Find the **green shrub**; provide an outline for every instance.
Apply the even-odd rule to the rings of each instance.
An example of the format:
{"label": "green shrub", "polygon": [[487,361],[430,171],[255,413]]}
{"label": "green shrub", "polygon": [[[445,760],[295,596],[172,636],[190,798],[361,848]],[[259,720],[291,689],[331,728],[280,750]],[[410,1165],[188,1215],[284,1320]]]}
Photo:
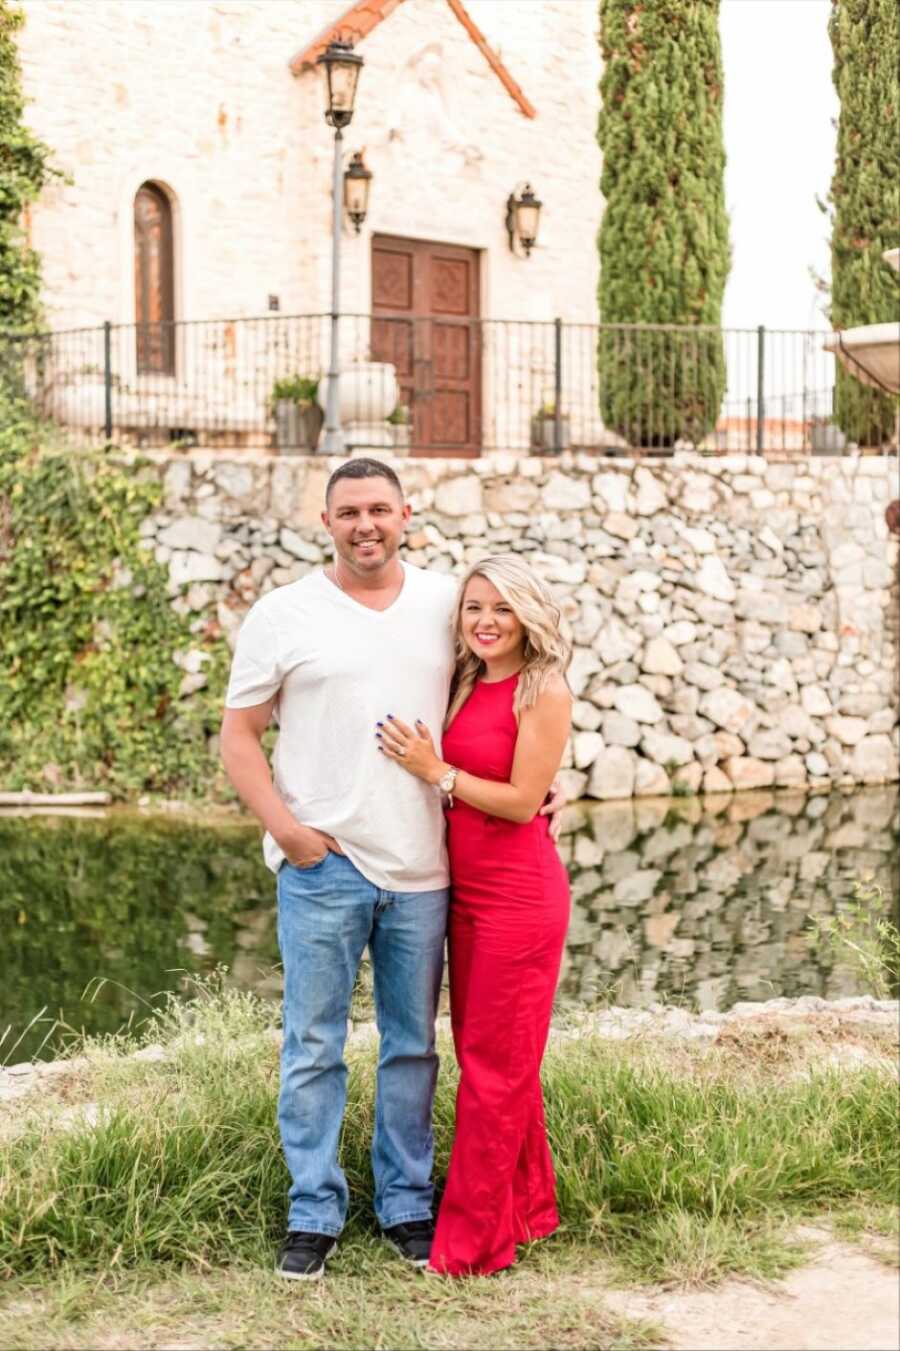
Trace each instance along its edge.
{"label": "green shrub", "polygon": [[603,156],[601,184],[605,205],[599,236],[600,265],[599,304],[602,325],[688,325],[697,331],[601,329],[598,348],[600,407],[605,425],[637,446],[670,446],[681,437],[696,444],[714,427],[726,383],[724,352],[718,327],[730,256],[724,194],[724,154],[722,128],[722,67],[718,29],[718,0],[660,0],[649,6],[632,0],[600,0],[600,26],[603,69],[598,137]]}
{"label": "green shrub", "polygon": [[[897,61],[900,48],[900,11],[895,0],[833,0],[829,28],[834,56],[833,79],[840,101],[836,163],[830,193],[833,208],[832,239],[831,322],[836,329],[894,320],[898,312],[898,277],[882,259],[883,250],[900,245],[900,93],[897,76]],[[895,428],[896,400],[863,385],[839,365],[834,396],[834,418],[846,434],[861,445],[878,446],[890,438]]]}

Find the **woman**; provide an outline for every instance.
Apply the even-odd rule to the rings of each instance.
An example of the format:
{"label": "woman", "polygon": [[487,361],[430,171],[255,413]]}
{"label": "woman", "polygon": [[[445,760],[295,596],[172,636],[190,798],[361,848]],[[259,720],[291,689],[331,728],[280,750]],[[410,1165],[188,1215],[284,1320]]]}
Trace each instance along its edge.
{"label": "woman", "polygon": [[558,1226],[554,1176],[545,1129],[539,1071],[547,1036],[569,914],[568,880],[544,817],[537,815],[560,763],[570,726],[571,698],[564,676],[571,648],[560,632],[560,612],[546,587],[518,556],[506,555],[480,560],[463,579],[455,620],[457,663],[441,758],[422,722],[411,728],[391,717],[376,729],[382,751],[407,771],[446,790],[452,897],[449,926],[451,1021],[461,1075],[456,1108],[456,1132],[428,1270],[449,1275],[489,1274],[513,1263],[516,1245],[548,1235]]}

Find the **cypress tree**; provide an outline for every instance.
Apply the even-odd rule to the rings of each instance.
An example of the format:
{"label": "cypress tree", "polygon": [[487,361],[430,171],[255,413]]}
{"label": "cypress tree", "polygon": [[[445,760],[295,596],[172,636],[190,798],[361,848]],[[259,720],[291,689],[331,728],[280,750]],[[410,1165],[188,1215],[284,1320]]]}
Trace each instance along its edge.
{"label": "cypress tree", "polygon": [[22,225],[23,212],[56,173],[49,163],[50,150],[24,123],[24,101],[15,32],[23,23],[22,13],[4,0],[0,0],[0,329],[23,329],[36,324],[40,314],[40,271],[38,255],[28,245]]}
{"label": "cypress tree", "polygon": [[672,445],[679,437],[697,443],[714,427],[727,380],[721,334],[697,326],[719,326],[730,253],[724,193],[723,78],[718,22],[719,0],[600,0],[600,37],[603,62],[598,140],[603,154],[601,188],[606,204],[599,235],[600,268],[599,303],[601,324],[689,325],[698,328],[693,334],[600,329],[598,359],[601,412],[605,425],[635,445]]}
{"label": "cypress tree", "polygon": [[[897,65],[900,54],[900,11],[896,0],[832,0],[829,30],[834,56],[833,79],[840,101],[836,161],[830,196],[833,206],[832,241],[831,322],[836,330],[898,318],[898,278],[881,257],[884,250],[900,244],[900,94]],[[894,427],[895,400],[863,385],[839,365],[837,372],[834,403],[835,420],[846,434],[861,445],[878,445],[889,439]]]}

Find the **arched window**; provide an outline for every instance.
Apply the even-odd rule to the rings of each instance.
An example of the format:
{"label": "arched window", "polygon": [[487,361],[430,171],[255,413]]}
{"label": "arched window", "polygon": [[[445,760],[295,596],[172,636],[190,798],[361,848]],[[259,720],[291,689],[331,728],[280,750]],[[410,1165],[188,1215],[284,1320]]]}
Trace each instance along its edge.
{"label": "arched window", "polygon": [[150,182],[145,182],[136,193],[134,204],[135,255],[135,315],[137,327],[137,373],[175,375],[174,284],[172,212],[170,200],[161,188]]}

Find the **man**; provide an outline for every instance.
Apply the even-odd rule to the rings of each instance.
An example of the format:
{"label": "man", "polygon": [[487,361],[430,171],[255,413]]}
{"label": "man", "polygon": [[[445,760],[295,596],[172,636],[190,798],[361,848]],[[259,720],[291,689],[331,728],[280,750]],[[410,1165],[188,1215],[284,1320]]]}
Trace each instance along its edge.
{"label": "man", "polygon": [[[291,1179],[287,1233],[275,1270],[289,1279],[320,1278],[346,1218],[348,1191],[336,1156],[346,1098],[345,1036],[352,988],[366,944],[371,953],[380,1044],[372,1152],[376,1214],[384,1237],[417,1267],[426,1265],[432,1238],[432,1109],[437,1070],[434,1026],[442,975],[449,884],[440,793],[379,755],[374,726],[388,714],[425,723],[439,740],[454,662],[451,622],[456,592],[454,579],[404,564],[397,554],[410,513],[394,470],[372,459],[351,459],[329,478],[322,521],[334,541],[334,563],[268,594],[252,607],[238,635],[221,734],[222,761],[239,796],[265,827],[264,855],[277,877],[279,943],[284,969],[284,1026],[278,1118]],[[272,775],[259,741],[274,713],[279,725]]]}

